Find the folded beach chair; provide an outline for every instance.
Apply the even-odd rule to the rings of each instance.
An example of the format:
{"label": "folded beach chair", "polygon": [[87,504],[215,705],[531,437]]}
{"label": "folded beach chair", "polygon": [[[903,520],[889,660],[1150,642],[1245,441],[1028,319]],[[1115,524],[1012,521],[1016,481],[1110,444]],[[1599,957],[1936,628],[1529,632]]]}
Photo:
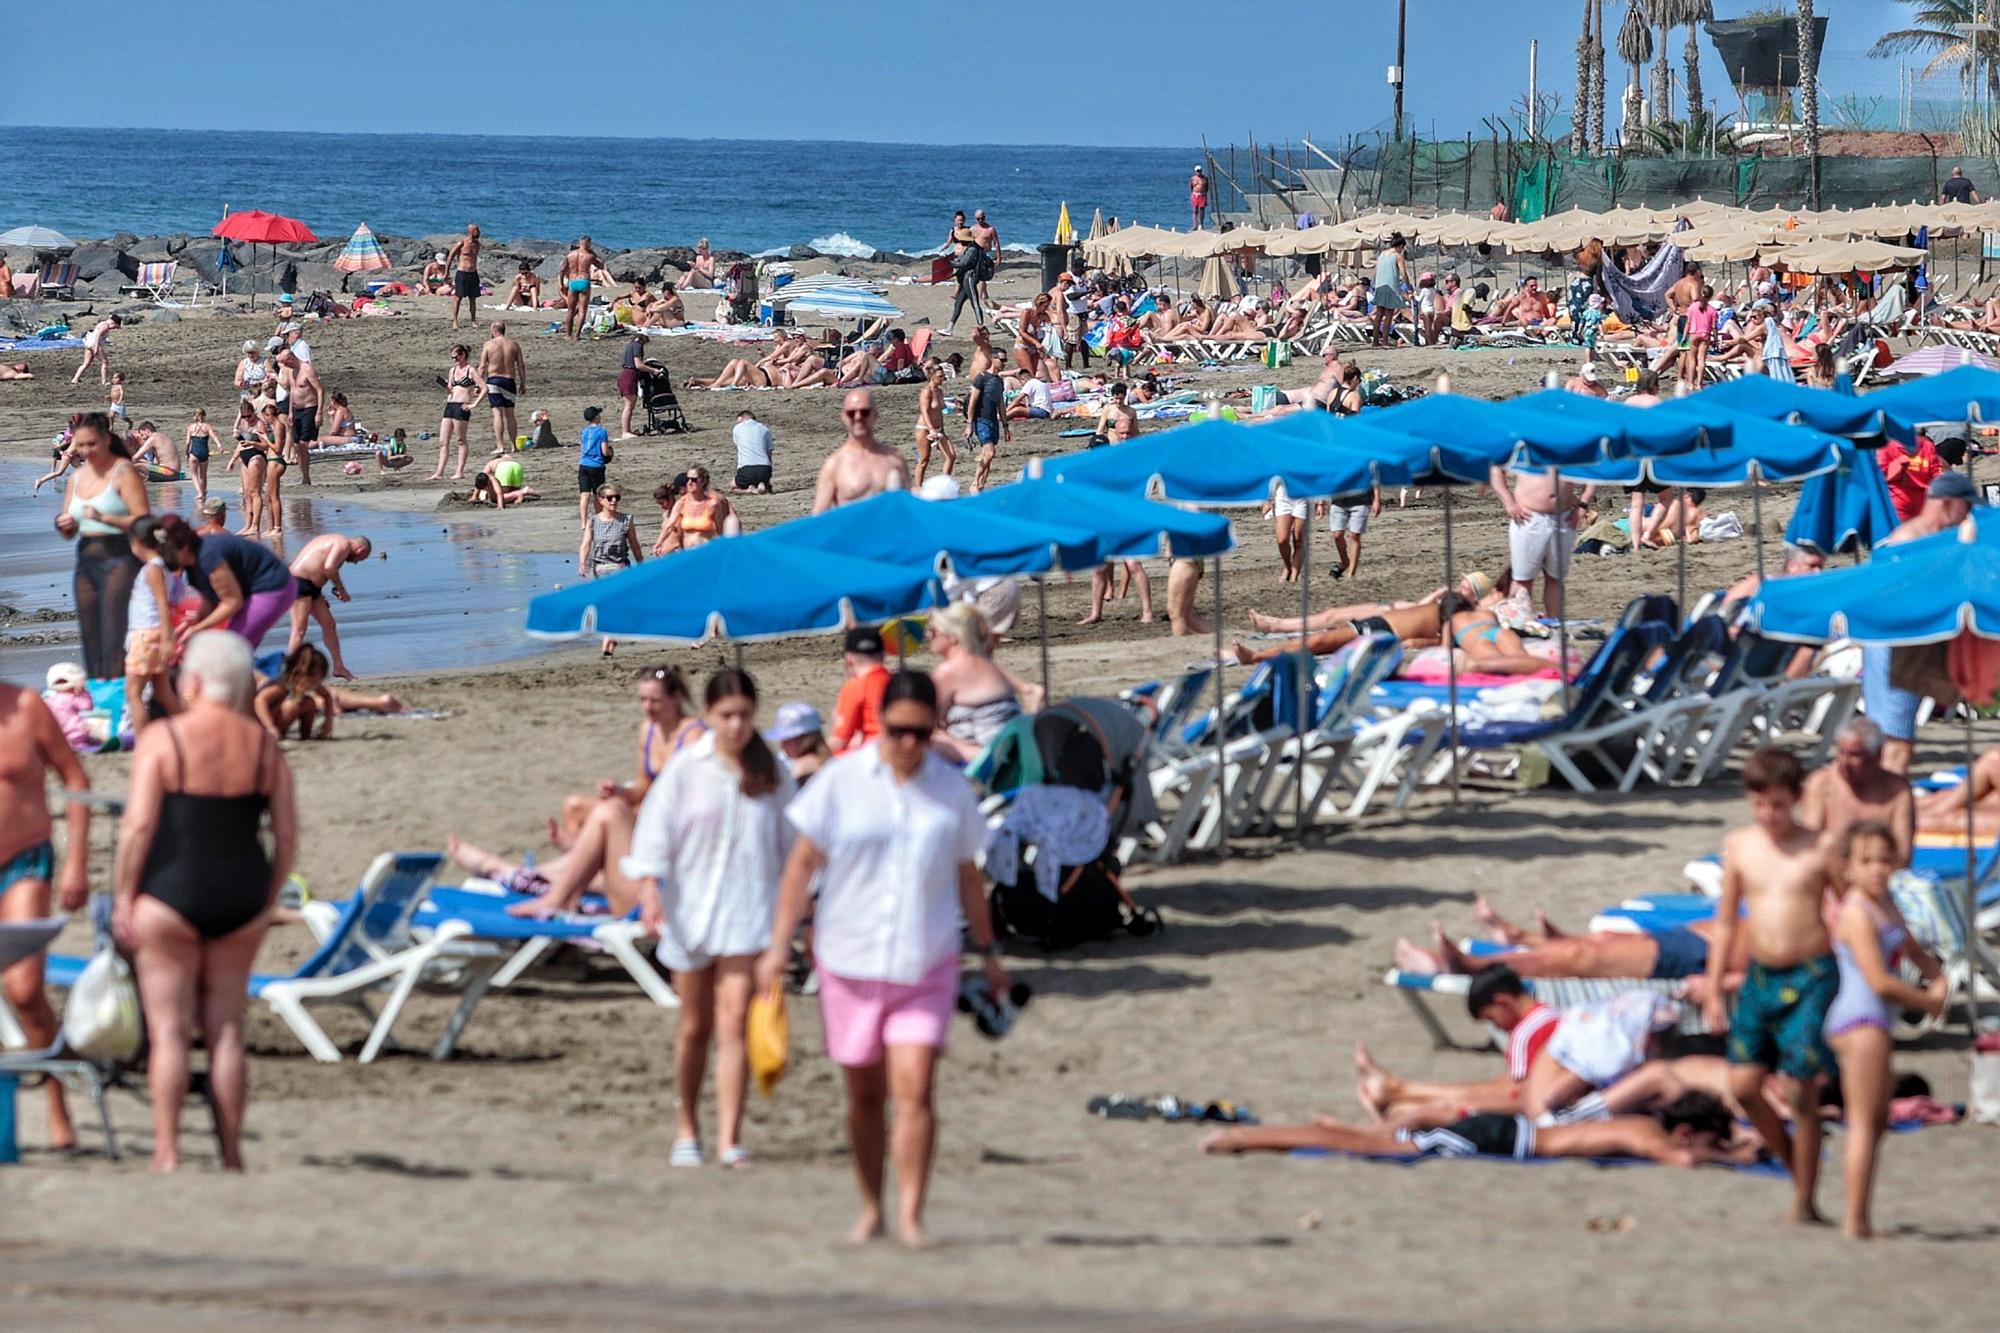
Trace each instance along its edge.
{"label": "folded beach chair", "polygon": [[141,295],[157,303],[165,303],[170,297],[178,272],[178,261],[164,261],[139,263],[134,281],[120,286],[121,294]]}
{"label": "folded beach chair", "polygon": [[[1471,975],[1409,973],[1392,968],[1384,975],[1383,984],[1399,992],[1438,1049],[1466,1049],[1448,1032],[1431,1003],[1433,999],[1448,999],[1457,1013],[1464,1013],[1464,1000],[1470,989]],[[1645,978],[1524,978],[1524,985],[1537,1000],[1559,1010],[1599,1003],[1636,990],[1652,991],[1664,998],[1677,999],[1683,981]],[[1708,1031],[1699,1005],[1682,1003],[1679,1007],[1679,1030],[1689,1035]],[[1493,1045],[1505,1047],[1498,1034],[1489,1028],[1488,1036]]]}
{"label": "folded beach chair", "polygon": [[79,276],[79,265],[72,260],[49,265],[40,272],[37,294],[43,298],[73,299],[74,288]]}
{"label": "folded beach chair", "polygon": [[666,980],[639,947],[651,935],[634,914],[617,918],[567,915],[543,919],[510,915],[506,906],[521,899],[494,886],[470,886],[433,889],[413,924],[433,932],[447,931],[474,944],[506,947],[512,953],[491,977],[490,985],[505,989],[547,950],[563,944],[602,949],[616,959],[649,998],[662,1008],[676,1009],[680,1003]]}
{"label": "folded beach chair", "polygon": [[1163,686],[1141,687],[1120,696],[1128,705],[1145,707],[1152,714],[1143,779],[1152,791],[1158,815],[1144,827],[1145,848],[1150,859],[1162,862],[1179,860],[1203,808],[1217,772],[1212,744],[1204,756],[1188,740],[1205,725],[1200,720],[1211,706],[1215,668],[1203,666]]}

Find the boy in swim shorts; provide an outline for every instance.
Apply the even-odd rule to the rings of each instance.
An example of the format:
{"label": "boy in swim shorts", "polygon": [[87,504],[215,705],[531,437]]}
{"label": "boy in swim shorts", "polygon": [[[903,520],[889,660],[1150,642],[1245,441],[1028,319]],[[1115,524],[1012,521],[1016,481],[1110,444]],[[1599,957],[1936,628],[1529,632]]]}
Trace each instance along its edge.
{"label": "boy in swim shorts", "polygon": [[[1745,762],[1743,780],[1754,823],[1729,832],[1723,844],[1723,883],[1716,916],[1721,936],[1710,950],[1704,1008],[1711,1030],[1727,1029],[1731,1092],[1745,1110],[1770,1152],[1789,1166],[1794,1187],[1791,1221],[1818,1221],[1814,1198],[1823,1131],[1817,1109],[1819,1086],[1836,1067],[1822,1032],[1839,987],[1839,974],[1821,908],[1827,868],[1819,834],[1798,824],[1795,811],[1804,785],[1799,761],[1788,752],[1766,747]],[[1733,1017],[1725,1013],[1722,1000],[1725,965],[1739,929],[1749,930],[1749,966]],[[1795,1135],[1762,1096],[1762,1085],[1773,1075],[1792,1112]]]}

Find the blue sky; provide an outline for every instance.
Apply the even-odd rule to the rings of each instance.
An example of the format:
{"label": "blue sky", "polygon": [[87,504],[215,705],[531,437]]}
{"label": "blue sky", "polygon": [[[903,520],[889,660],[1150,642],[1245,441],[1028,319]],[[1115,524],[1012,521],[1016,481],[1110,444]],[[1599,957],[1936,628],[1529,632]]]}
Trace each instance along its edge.
{"label": "blue sky", "polygon": [[[467,6],[368,0],[263,6],[193,0],[96,0],[85,8],[27,3],[9,6],[6,46],[15,53],[73,49],[84,63],[38,58],[11,61],[0,87],[0,124],[874,140],[928,143],[1068,143],[1160,145],[1338,136],[1387,125],[1391,102],[1384,71],[1393,58],[1396,0],[1149,0],[1136,4],[1017,0],[983,11],[997,21],[970,39],[963,7],[831,0],[701,3],[659,0],[486,0]],[[1542,87],[1570,95],[1580,0],[1410,0],[1407,113],[1422,132],[1458,136],[1526,90],[1529,38],[1540,37]],[[1855,56],[1907,11],[1892,0],[1819,0],[1832,19],[1828,50]],[[1894,90],[1895,64],[1842,59],[1829,67]],[[1710,95],[1724,93],[1727,79],[1709,50]],[[1750,0],[1716,0],[1720,15],[1744,13]],[[1608,0],[1614,34],[1625,4]]]}

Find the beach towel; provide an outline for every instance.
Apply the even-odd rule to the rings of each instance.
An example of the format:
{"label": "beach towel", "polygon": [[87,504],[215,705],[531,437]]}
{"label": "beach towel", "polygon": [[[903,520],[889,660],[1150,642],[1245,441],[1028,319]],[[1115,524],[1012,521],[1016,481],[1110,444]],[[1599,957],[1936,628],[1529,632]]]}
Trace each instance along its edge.
{"label": "beach towel", "polygon": [[48,337],[35,336],[22,338],[0,337],[0,351],[11,352],[31,352],[82,348],[83,343],[82,337],[59,336]]}
{"label": "beach towel", "polygon": [[1667,291],[1682,277],[1685,267],[1683,252],[1675,245],[1663,244],[1657,254],[1639,271],[1629,274],[1618,271],[1616,266],[1608,263],[1601,265],[1600,276],[1614,308],[1621,319],[1631,323],[1655,317],[1665,309]]}

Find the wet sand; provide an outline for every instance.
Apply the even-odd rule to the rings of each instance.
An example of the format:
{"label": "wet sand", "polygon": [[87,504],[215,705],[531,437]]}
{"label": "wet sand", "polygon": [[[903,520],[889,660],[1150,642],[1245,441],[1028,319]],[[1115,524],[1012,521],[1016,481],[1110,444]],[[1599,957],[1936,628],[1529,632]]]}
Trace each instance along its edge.
{"label": "wet sand", "polygon": [[[1226,862],[1135,871],[1131,887],[1169,923],[1164,935],[1009,961],[1038,996],[1012,1037],[991,1044],[961,1023],[941,1085],[942,1136],[931,1223],[947,1244],[928,1256],[838,1245],[853,1208],[836,1073],[818,1052],[815,1004],[794,1003],[798,1062],[774,1098],[751,1101],[749,1173],[667,1170],[673,1023],[604,962],[567,958],[485,1001],[450,1065],[399,1053],[370,1066],[313,1064],[273,1018],[252,1016],[251,1176],[223,1179],[190,1111],[182,1176],[149,1178],[145,1107],[115,1099],[127,1160],[51,1160],[34,1100],[21,1102],[27,1165],[8,1175],[0,1263],[31,1323],[77,1312],[103,1327],[367,1327],[810,1322],[830,1326],[1409,1326],[1590,1327],[1984,1325],[1983,1294],[2000,1242],[2000,1163],[1987,1129],[1928,1130],[1887,1143],[1872,1248],[1781,1225],[1782,1183],[1723,1171],[1200,1158],[1194,1127],[1096,1120],[1083,1109],[1091,1095],[1121,1091],[1241,1100],[1268,1121],[1328,1113],[1357,1119],[1349,1053],[1362,1037],[1391,1068],[1443,1077],[1488,1077],[1493,1055],[1433,1050],[1399,998],[1377,984],[1398,935],[1469,930],[1476,891],[1517,916],[1541,906],[1572,926],[1625,893],[1676,887],[1681,863],[1712,848],[1741,803],[1720,788],[1610,799],[1477,793],[1455,814],[1436,796],[1300,851],[1253,843]],[[634,742],[633,671],[656,657],[706,671],[731,649],[627,649],[608,664],[585,644],[521,662],[366,678],[452,716],[439,722],[345,719],[333,744],[287,747],[301,789],[302,869],[321,896],[340,896],[381,849],[441,846],[447,831],[505,850],[540,849],[542,821],[563,794],[628,772]],[[703,394],[683,395],[698,434],[630,444],[611,471],[632,496],[696,460],[732,472],[727,426],[747,401],[777,432],[779,493],[742,504],[750,529],[804,511],[818,459],[838,440],[834,392]],[[310,335],[328,388],[346,390],[365,426],[432,428],[451,334],[436,304],[409,320],[340,322]],[[135,410],[179,431],[193,405],[226,410],[237,343],[269,326],[262,316],[129,329],[118,344]],[[1176,670],[1212,648],[1138,623],[1130,601],[1083,631],[1084,584],[1055,582],[1049,598],[1056,689],[1090,693]],[[1315,544],[1314,602],[1420,594],[1441,580],[1440,510],[1429,495],[1371,530],[1360,577],[1331,584],[1324,535]],[[620,341],[572,345],[529,333],[527,409],[547,405],[572,441],[584,403],[611,404]],[[521,456],[549,502],[479,519],[494,550],[574,552],[573,457]],[[0,383],[0,456],[39,460],[62,415],[89,403],[61,352],[34,383]],[[1461,390],[1496,395],[1529,389],[1556,353],[1359,353],[1410,382],[1449,368]],[[746,658],[771,703],[799,696],[827,707],[839,682],[836,646],[823,639],[751,645]],[[1295,608],[1255,511],[1241,511],[1223,599],[1230,633],[1247,629],[1247,608]],[[1583,614],[1613,614],[1638,590],[1672,587],[1672,555],[1578,561],[1572,604]],[[315,470],[329,502],[436,513],[443,487]],[[1499,568],[1505,527],[1490,496],[1457,503],[1461,566]],[[1965,1095],[1964,1055],[1946,1042],[1898,1056],[1950,1098]],[[1691,588],[1720,587],[1752,564],[1747,540],[1691,551]],[[686,338],[663,345],[678,383],[719,366],[725,350]],[[1051,422],[1022,426],[997,476],[1061,445]],[[451,1011],[450,997],[418,997],[404,1039],[420,1049]],[[884,440],[908,441],[915,389],[881,391]],[[259,970],[286,971],[310,948],[302,929],[273,932]],[[1036,626],[1031,597],[1004,660],[1033,676]],[[1821,1207],[1839,1209],[1839,1136],[1830,1139]],[[892,300],[941,320],[932,290],[891,288]],[[89,760],[97,785],[123,787],[123,759]],[[361,1025],[332,1013],[327,1023],[351,1052]],[[1228,389],[1266,379],[1245,370],[1202,377]],[[1779,492],[1764,507],[1774,533],[1790,510]],[[1723,491],[1711,511],[1750,508]]]}

